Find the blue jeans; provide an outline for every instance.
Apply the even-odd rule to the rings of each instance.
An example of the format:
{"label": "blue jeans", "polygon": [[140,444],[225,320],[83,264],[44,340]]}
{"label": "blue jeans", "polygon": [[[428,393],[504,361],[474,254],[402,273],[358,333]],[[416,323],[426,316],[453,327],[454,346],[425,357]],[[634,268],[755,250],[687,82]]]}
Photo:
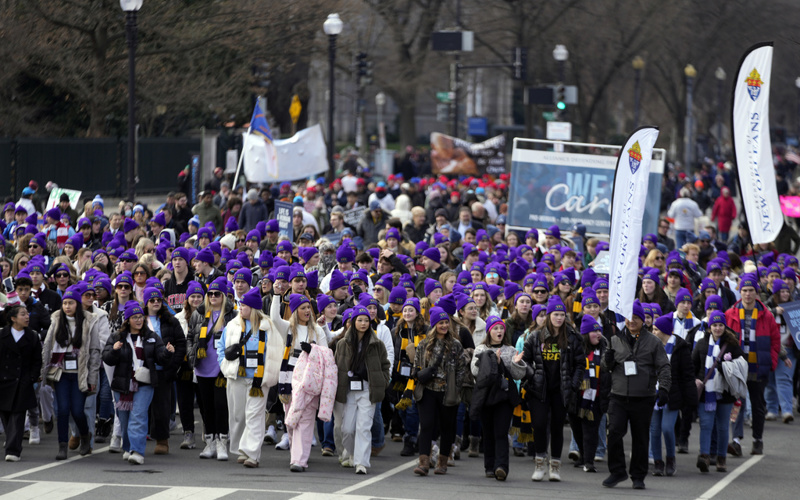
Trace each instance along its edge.
{"label": "blue jeans", "polygon": [[[460,403],[458,407],[456,429],[456,436],[463,436],[464,423],[466,418],[469,418],[469,413],[465,403]],[[470,419],[470,436],[482,437],[481,429],[482,428],[480,419],[474,420]]]}
{"label": "blue jeans", "polygon": [[81,435],[88,435],[88,426],[84,409],[86,395],[79,390],[78,375],[75,373],[63,373],[60,379],[55,385],[55,397],[58,402],[57,421],[58,435],[59,443],[66,443],[69,439],[69,417],[72,416],[76,424]]}
{"label": "blue jeans", "polygon": [[765,396],[768,412],[773,413],[779,416],[783,413],[792,413],[793,409],[792,401],[793,395],[793,374],[795,367],[796,359],[791,347],[786,349],[788,359],[793,363],[791,368],[786,367],[783,361],[779,361],[776,370],[769,375],[769,381],[765,390]]}
{"label": "blue jeans", "polygon": [[[700,422],[700,454],[715,455],[722,457],[726,457],[727,452],[730,414],[734,404],[722,404],[718,402],[715,411],[706,411],[704,403],[700,403],[698,407],[698,414]],[[716,438],[717,450],[711,450],[712,433],[715,426],[716,428]]]}
{"label": "blue jeans", "polygon": [[104,419],[112,418],[114,415],[114,401],[105,370],[101,368],[99,371],[99,380],[97,396],[99,412],[98,414],[99,418]]}
{"label": "blue jeans", "polygon": [[[596,457],[604,458],[606,449],[606,414],[603,414],[599,424],[598,433],[598,442],[595,454]],[[572,435],[569,450],[571,452],[579,452],[578,444]],[[513,442],[513,446],[520,449],[524,448],[524,444],[517,443],[515,436]]]}
{"label": "blue jeans", "polygon": [[419,428],[419,415],[417,409],[417,405],[416,401],[412,399],[412,404],[405,410],[400,410],[400,415],[402,419],[406,436],[415,440],[418,434]]}
{"label": "blue jeans", "polygon": [[[148,410],[153,397],[154,390],[152,386],[148,385],[140,385],[137,392],[133,395],[133,406],[132,410],[128,411],[117,410],[117,416],[119,419],[122,432],[123,444],[123,450],[138,453],[144,456],[146,444],[146,438],[148,430]],[[119,401],[120,395],[118,392],[113,392],[115,401]]]}
{"label": "blue jeans", "polygon": [[650,433],[650,450],[653,460],[663,460],[661,442],[661,436],[663,433],[666,457],[675,457],[675,425],[679,411],[677,410],[670,410],[667,407],[654,410],[651,420]]}
{"label": "blue jeans", "polygon": [[321,444],[322,449],[327,448],[335,451],[336,447],[334,437],[334,418],[332,414],[330,420],[327,422],[323,422],[323,430]]}
{"label": "blue jeans", "polygon": [[381,404],[379,401],[376,405],[373,417],[373,421],[371,429],[372,439],[372,446],[378,448],[385,446],[385,433],[383,420],[381,410]]}
{"label": "blue jeans", "polygon": [[677,230],[676,228],[675,233],[676,250],[680,249],[688,240],[688,235],[693,231],[681,230]]}
{"label": "blue jeans", "polygon": [[[94,448],[95,420],[95,416],[97,412],[97,394],[94,394],[86,396],[84,404],[84,413],[86,417],[87,426],[90,437],[90,444],[92,448]],[[80,436],[80,433],[73,418],[70,418],[69,424],[71,435],[76,436]]]}

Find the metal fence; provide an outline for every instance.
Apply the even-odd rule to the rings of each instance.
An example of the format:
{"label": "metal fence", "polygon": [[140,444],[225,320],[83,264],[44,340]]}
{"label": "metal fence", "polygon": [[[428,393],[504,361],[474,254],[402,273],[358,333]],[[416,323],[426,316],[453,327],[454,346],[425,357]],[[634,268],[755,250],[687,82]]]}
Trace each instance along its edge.
{"label": "metal fence", "polygon": [[[0,138],[0,178],[7,181],[6,189],[0,188],[1,198],[9,195],[16,199],[31,179],[36,180],[42,188],[50,180],[63,187],[106,196],[123,196],[127,190],[127,140],[112,138],[91,139],[61,138]],[[201,140],[189,138],[141,138],[138,144],[138,175],[137,194],[160,193],[177,188],[177,175],[190,161],[192,154],[201,152]]]}

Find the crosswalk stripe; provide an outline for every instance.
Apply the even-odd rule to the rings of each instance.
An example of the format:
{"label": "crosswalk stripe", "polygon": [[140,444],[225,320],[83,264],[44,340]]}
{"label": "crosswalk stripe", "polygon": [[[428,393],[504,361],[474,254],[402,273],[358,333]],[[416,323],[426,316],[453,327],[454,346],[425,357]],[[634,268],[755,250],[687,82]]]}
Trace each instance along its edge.
{"label": "crosswalk stripe", "polygon": [[64,500],[70,498],[75,497],[99,487],[101,485],[86,483],[43,482],[38,482],[0,496],[0,500],[32,500],[36,499],[59,500]]}
{"label": "crosswalk stripe", "polygon": [[142,500],[181,500],[190,498],[193,500],[214,500],[234,493],[240,490],[229,488],[214,488],[192,487],[173,487],[160,492],[143,498]]}

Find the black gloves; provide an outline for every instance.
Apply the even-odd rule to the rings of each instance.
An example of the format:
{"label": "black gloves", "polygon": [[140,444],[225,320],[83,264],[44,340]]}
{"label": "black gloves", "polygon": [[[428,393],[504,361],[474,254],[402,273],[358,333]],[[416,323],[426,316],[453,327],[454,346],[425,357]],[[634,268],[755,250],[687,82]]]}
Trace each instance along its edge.
{"label": "black gloves", "polygon": [[668,392],[664,389],[660,387],[657,393],[657,405],[658,407],[662,407],[668,404],[669,400],[669,396]]}
{"label": "black gloves", "polygon": [[309,354],[311,353],[311,346],[309,343],[305,342],[301,342],[300,345],[301,350]]}
{"label": "black gloves", "polygon": [[605,353],[605,361],[606,365],[610,368],[614,364],[615,356],[615,350],[611,348],[608,348]]}
{"label": "black gloves", "polygon": [[352,287],[353,291],[353,295],[355,299],[355,302],[357,305],[358,299],[363,291],[358,285],[356,285]]}

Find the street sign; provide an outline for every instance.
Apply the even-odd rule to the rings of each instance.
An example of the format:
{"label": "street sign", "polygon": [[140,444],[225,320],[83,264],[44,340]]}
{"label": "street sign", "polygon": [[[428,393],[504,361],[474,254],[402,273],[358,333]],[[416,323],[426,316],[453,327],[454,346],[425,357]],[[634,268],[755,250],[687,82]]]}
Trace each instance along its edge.
{"label": "street sign", "polygon": [[529,105],[552,105],[554,93],[552,87],[548,86],[544,87],[527,87],[524,96],[524,104]]}
{"label": "street sign", "polygon": [[485,117],[468,117],[468,135],[475,136],[479,136],[483,137],[488,135],[488,119]]}
{"label": "street sign", "polygon": [[302,108],[298,95],[293,95],[292,100],[289,111],[291,119],[294,124],[297,124]]}
{"label": "street sign", "polygon": [[436,111],[436,117],[437,121],[445,122],[449,121],[449,104],[437,104]]}
{"label": "street sign", "polygon": [[542,117],[547,121],[555,121],[556,119],[556,112],[550,111],[544,111],[546,112],[542,112]]}
{"label": "street sign", "polygon": [[546,136],[547,140],[568,141],[572,140],[572,124],[568,122],[547,121]]}
{"label": "street sign", "polygon": [[441,103],[450,104],[452,101],[454,97],[454,92],[446,91],[438,91],[437,93],[436,91],[436,96],[437,100]]}

